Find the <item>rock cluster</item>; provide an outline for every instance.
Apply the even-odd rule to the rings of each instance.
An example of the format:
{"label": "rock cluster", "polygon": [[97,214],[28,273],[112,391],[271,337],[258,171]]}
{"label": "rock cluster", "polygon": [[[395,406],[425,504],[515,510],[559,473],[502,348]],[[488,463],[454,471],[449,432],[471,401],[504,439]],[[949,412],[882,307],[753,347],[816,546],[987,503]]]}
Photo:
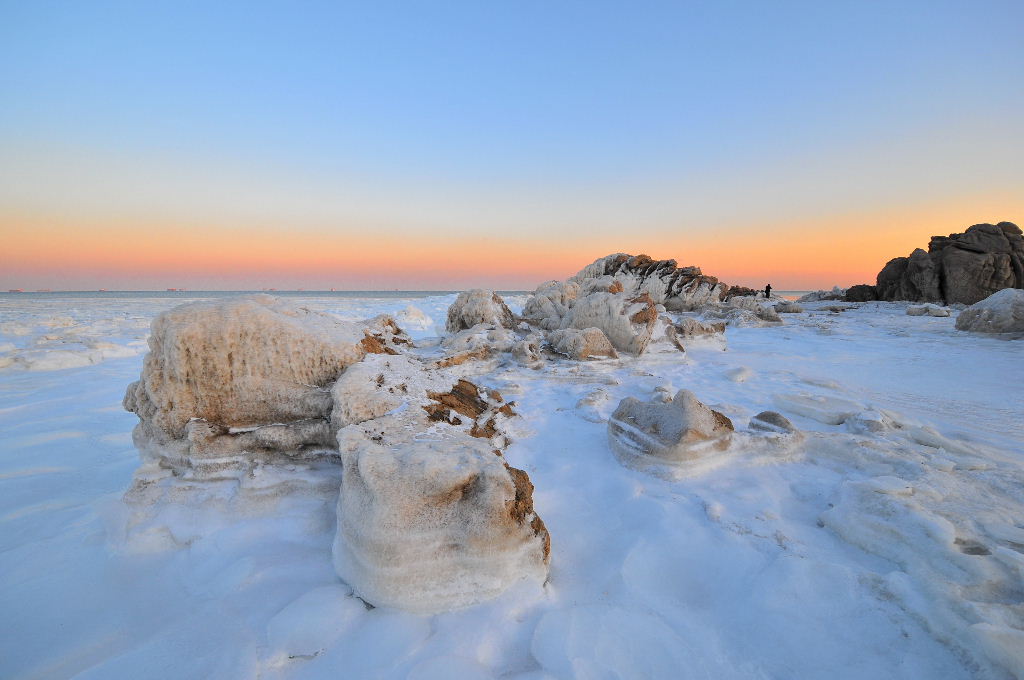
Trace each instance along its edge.
{"label": "rock cluster", "polygon": [[471,328],[479,324],[487,324],[509,328],[513,327],[514,319],[512,313],[499,295],[492,291],[479,289],[461,292],[454,303],[449,307],[446,324],[446,330],[450,333]]}
{"label": "rock cluster", "polygon": [[960,303],[969,305],[980,301],[997,291],[1007,288],[1024,288],[1024,238],[1020,229],[1009,221],[996,224],[975,224],[961,233],[932,237],[927,251],[918,248],[907,257],[899,257],[889,261],[877,276],[875,291],[878,299],[951,304]]}

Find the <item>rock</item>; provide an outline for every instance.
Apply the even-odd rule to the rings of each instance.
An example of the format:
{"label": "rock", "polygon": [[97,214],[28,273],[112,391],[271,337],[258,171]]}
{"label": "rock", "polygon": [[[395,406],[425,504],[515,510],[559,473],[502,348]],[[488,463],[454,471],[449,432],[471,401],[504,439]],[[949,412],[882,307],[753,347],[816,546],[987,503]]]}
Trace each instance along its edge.
{"label": "rock", "polygon": [[579,360],[602,358],[618,358],[618,354],[604,333],[598,328],[588,328],[584,329],[562,329],[550,332],[547,339],[553,350],[572,359]]}
{"label": "rock", "polygon": [[655,260],[645,254],[635,256],[619,253],[601,258],[583,269],[569,280],[585,289],[596,282],[596,289],[610,290],[618,284],[628,296],[647,292],[656,304],[660,304],[670,311],[688,311],[708,303],[721,301],[729,287],[714,277],[705,275],[696,266],[678,267],[675,260]]}
{"label": "rock", "polygon": [[799,431],[786,417],[774,411],[764,411],[753,417],[750,422],[750,427],[752,430],[782,434],[793,434]]}
{"label": "rock", "polygon": [[729,307],[751,311],[760,319],[767,322],[782,322],[774,306],[768,301],[763,298],[752,297],[748,296],[730,298],[727,303]]}
{"label": "rock", "polygon": [[912,316],[919,316],[948,317],[951,313],[951,309],[930,303],[921,305],[911,305],[907,307],[906,314]]}
{"label": "rock", "polygon": [[825,301],[844,300],[846,295],[846,290],[836,286],[829,291],[823,290],[813,291],[802,296],[796,301],[799,303]]}
{"label": "rock", "polygon": [[561,322],[561,328],[582,330],[596,328],[601,330],[615,349],[636,355],[643,354],[652,337],[653,330],[658,318],[658,314],[653,301],[649,295],[630,296],[624,293],[595,292],[578,299]]}
{"label": "rock", "polygon": [[361,343],[363,347],[368,353],[381,354],[398,354],[415,346],[411,339],[398,325],[394,318],[386,314],[382,314],[364,323],[364,332],[366,336]]}
{"label": "rock", "polygon": [[789,301],[783,301],[775,304],[774,308],[777,313],[801,313],[804,311],[802,307],[795,302]]}
{"label": "rock", "polygon": [[575,302],[579,294],[579,284],[571,281],[562,282],[550,281],[540,285],[528,300],[523,310],[522,317],[546,330],[554,330],[560,328],[562,319],[566,317],[569,310]]}
{"label": "rock", "polygon": [[542,584],[547,577],[550,548],[549,534],[533,507],[533,486],[525,472],[511,467],[484,442],[464,435],[441,441],[425,440],[389,447],[365,439],[340,441],[344,471],[337,509],[338,520],[333,549],[335,571],[364,600],[376,606],[390,606],[421,614],[430,614],[473,605],[496,596],[523,578]]}
{"label": "rock", "polygon": [[1024,333],[1024,290],[1008,288],[997,292],[963,310],[955,321],[957,330],[991,333]]}
{"label": "rock", "polygon": [[129,386],[124,402],[125,408],[139,415],[144,435],[183,439],[188,421],[199,418],[218,427],[248,428],[313,419],[327,419],[333,406],[328,388],[347,367],[403,336],[399,331],[384,337],[383,322],[366,328],[265,295],[180,305],[154,319],[140,381]]}
{"label": "rock", "polygon": [[535,334],[530,334],[525,338],[515,343],[512,348],[511,353],[520,362],[526,364],[533,364],[541,360],[541,344],[543,340],[542,336]]}
{"label": "rock", "polygon": [[449,307],[447,316],[446,329],[449,333],[471,328],[479,324],[487,324],[507,328],[513,328],[515,322],[513,315],[500,296],[489,290],[475,289],[460,293],[453,304]]}
{"label": "rock", "polygon": [[481,323],[457,332],[444,338],[441,343],[441,347],[450,355],[486,349],[490,352],[499,353],[511,351],[517,340],[517,336],[508,329],[502,326],[489,323]]}
{"label": "rock", "polygon": [[933,237],[927,251],[916,249],[909,257],[891,259],[878,274],[876,287],[879,299],[952,304],[957,303],[972,304],[1004,288],[1024,288],[1024,237],[1017,226],[1008,222],[996,224],[979,224],[969,227],[965,232]]}
{"label": "rock", "polygon": [[674,325],[675,332],[680,336],[687,339],[701,337],[723,335],[725,332],[726,324],[722,322],[704,322],[692,317],[682,317]]}
{"label": "rock", "polygon": [[662,403],[658,401],[644,402],[631,397],[624,398],[608,420],[608,438],[612,449],[624,464],[634,467],[645,467],[651,464],[684,464],[701,458],[716,450],[725,450],[729,445],[734,428],[729,418],[701,403],[691,391],[680,390],[669,403]]}
{"label": "rock", "polygon": [[875,286],[867,284],[860,284],[849,287],[846,291],[844,298],[846,302],[861,302],[874,301],[879,299],[877,290]]}

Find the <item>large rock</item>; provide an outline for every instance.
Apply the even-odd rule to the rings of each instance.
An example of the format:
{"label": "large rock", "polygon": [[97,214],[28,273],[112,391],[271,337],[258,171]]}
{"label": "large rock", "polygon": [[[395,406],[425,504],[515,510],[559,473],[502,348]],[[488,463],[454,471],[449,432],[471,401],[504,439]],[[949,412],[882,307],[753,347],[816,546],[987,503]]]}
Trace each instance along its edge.
{"label": "large rock", "polygon": [[533,486],[525,472],[512,468],[483,441],[463,435],[438,441],[434,438],[389,447],[361,437],[350,438],[343,429],[338,435],[344,470],[337,511],[339,519],[333,548],[335,571],[365,600],[373,605],[396,607],[424,615],[472,605],[494,597],[523,578],[542,584],[547,577],[550,548],[548,532],[533,508]]}
{"label": "large rock", "polygon": [[675,260],[655,260],[645,254],[635,256],[619,253],[601,258],[584,268],[569,280],[585,288],[589,285],[612,293],[617,289],[631,296],[640,293],[648,293],[655,304],[663,305],[668,311],[688,311],[709,303],[718,302],[725,298],[729,287],[715,277],[704,275],[697,266],[678,267]]}
{"label": "large rock", "polygon": [[608,421],[608,436],[611,447],[622,462],[630,466],[643,468],[662,465],[685,464],[698,460],[712,452],[726,449],[729,445],[734,428],[729,418],[703,404],[689,390],[680,390],[669,403],[646,402],[630,397],[623,399]]}
{"label": "large rock", "polygon": [[878,293],[875,286],[866,284],[859,284],[850,287],[846,290],[845,301],[850,302],[864,302],[878,300]]}
{"label": "large rock", "polygon": [[547,339],[554,351],[576,360],[603,358],[618,358],[617,352],[605,334],[598,328],[564,329],[554,331],[549,334]]}
{"label": "large rock", "polygon": [[658,312],[650,296],[646,294],[631,296],[624,293],[595,292],[578,299],[561,322],[561,328],[583,330],[591,328],[600,329],[611,343],[615,349],[635,355],[643,354],[650,342],[658,317]]}
{"label": "large rock", "polygon": [[1004,288],[1024,288],[1024,237],[1017,226],[1007,221],[996,224],[979,224],[971,226],[963,233],[932,237],[927,252],[918,248],[908,257],[891,259],[878,274],[876,287],[879,299],[924,302],[973,304]]}
{"label": "large rock", "polygon": [[174,438],[183,438],[187,422],[197,418],[227,428],[249,428],[267,424],[326,418],[332,408],[328,388],[346,368],[362,359],[370,351],[384,351],[389,338],[384,336],[383,323],[368,327],[340,320],[269,296],[264,295],[182,305],[163,313],[154,320],[140,380],[129,386],[124,403],[127,409],[139,415],[143,422]]}
{"label": "large rock", "polygon": [[514,324],[514,318],[512,313],[498,294],[490,290],[475,289],[459,293],[454,303],[448,309],[446,325],[446,330],[451,333],[471,328],[479,324],[487,324],[508,328],[512,328]]}
{"label": "large rock", "polygon": [[1016,289],[1004,289],[969,307],[961,312],[956,321],[956,328],[960,330],[991,333],[1024,333],[1024,290]]}

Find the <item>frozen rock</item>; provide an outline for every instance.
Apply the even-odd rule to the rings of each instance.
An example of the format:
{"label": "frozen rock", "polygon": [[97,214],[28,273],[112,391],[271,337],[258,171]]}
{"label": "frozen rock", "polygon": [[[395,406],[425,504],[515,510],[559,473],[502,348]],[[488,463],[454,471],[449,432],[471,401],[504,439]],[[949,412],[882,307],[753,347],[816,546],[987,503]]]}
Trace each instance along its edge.
{"label": "frozen rock", "polygon": [[579,284],[570,281],[564,282],[550,281],[539,286],[527,302],[523,310],[522,317],[546,330],[554,330],[559,328],[563,319],[579,295]]}
{"label": "frozen rock", "polygon": [[767,322],[781,322],[775,307],[768,301],[762,298],[747,296],[729,298],[727,303],[729,307],[746,310],[752,312],[760,319]]}
{"label": "frozen rock", "polygon": [[577,300],[561,323],[561,329],[576,329],[580,330],[596,328],[601,330],[615,349],[636,355],[642,354],[650,343],[658,315],[653,301],[649,295],[631,297],[623,293],[595,292]]}
{"label": "frozen rock", "polygon": [[823,290],[813,291],[802,296],[795,302],[799,303],[803,303],[823,301],[845,300],[847,290],[837,286],[830,290]]}
{"label": "frozen rock", "polygon": [[804,311],[802,307],[795,302],[789,301],[783,301],[775,304],[774,308],[777,313],[801,313]]}
{"label": "frozen rock", "polygon": [[420,440],[389,448],[368,439],[339,439],[344,471],[338,506],[338,522],[333,552],[336,572],[366,601],[377,606],[392,606],[424,615],[468,606],[493,598],[523,578],[543,583],[547,576],[550,546],[547,530],[533,508],[533,486],[525,472],[509,467],[486,442],[462,434],[442,441]]}
{"label": "frozen rock", "polygon": [[1024,290],[1008,288],[995,293],[960,312],[956,322],[956,328],[960,330],[990,333],[1015,333],[1024,332]]}
{"label": "frozen rock", "polygon": [[751,430],[784,434],[792,434],[797,432],[796,428],[789,420],[779,413],[772,411],[764,411],[753,417],[750,422],[750,426]]}
{"label": "frozen rock", "polygon": [[618,253],[601,258],[584,268],[569,280],[589,290],[625,293],[630,296],[642,293],[648,293],[655,303],[662,305],[669,311],[687,311],[723,299],[729,287],[714,277],[705,275],[696,266],[678,267],[675,260],[655,260],[646,255],[631,255]]}
{"label": "frozen rock", "polygon": [[541,360],[541,345],[543,340],[542,336],[535,334],[530,334],[525,338],[516,342],[513,346],[511,351],[513,356],[519,361],[525,364],[532,364]]}
{"label": "frozen rock", "polygon": [[576,360],[582,360],[596,358],[617,358],[618,354],[605,334],[598,328],[586,328],[584,329],[564,329],[553,331],[549,334],[547,339],[554,351]]}
{"label": "frozen rock", "polygon": [[489,352],[500,353],[511,351],[517,340],[516,335],[503,326],[487,323],[481,323],[448,336],[443,339],[441,343],[442,348],[450,355],[466,352],[471,352],[485,349]]}
{"label": "frozen rock", "polygon": [[449,307],[447,316],[446,329],[449,333],[471,328],[479,324],[487,324],[509,328],[514,327],[514,318],[511,312],[501,297],[493,291],[480,289],[474,289],[460,293],[453,304]]}
{"label": "frozen rock", "polygon": [[172,438],[184,437],[186,423],[195,418],[228,427],[246,427],[328,417],[332,403],[327,388],[345,369],[382,344],[362,327],[266,295],[181,305],[159,315],[154,321],[140,381],[129,386],[124,402],[125,408]]}
{"label": "frozen rock", "polygon": [[363,323],[365,337],[362,342],[362,346],[370,353],[377,354],[397,354],[414,347],[412,340],[398,325],[393,316],[382,314]]}
{"label": "frozen rock", "polygon": [[689,390],[680,390],[669,403],[643,402],[631,397],[622,400],[608,421],[608,436],[610,445],[621,461],[630,466],[643,466],[649,463],[684,463],[698,459],[713,451],[727,449],[734,429],[729,418],[703,404]]}
{"label": "frozen rock", "polygon": [[906,314],[912,316],[921,316],[946,317],[950,316],[950,308],[928,303],[920,305],[911,305],[907,307]]}

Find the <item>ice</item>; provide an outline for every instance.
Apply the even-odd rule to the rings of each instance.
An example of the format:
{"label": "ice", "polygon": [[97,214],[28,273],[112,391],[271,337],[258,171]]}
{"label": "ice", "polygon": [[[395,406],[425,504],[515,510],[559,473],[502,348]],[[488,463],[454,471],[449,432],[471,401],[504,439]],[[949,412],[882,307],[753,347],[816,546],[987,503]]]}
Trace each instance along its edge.
{"label": "ice", "polygon": [[[609,677],[1006,679],[1024,675],[1021,584],[1024,580],[1024,377],[1020,340],[954,330],[955,317],[909,316],[903,303],[869,302],[832,311],[833,301],[809,301],[782,326],[727,328],[728,348],[706,342],[614,361],[572,362],[545,351],[523,364],[511,355],[452,368],[517,402],[504,458],[531,476],[535,506],[553,538],[548,584],[524,583],[491,601],[449,613],[420,616],[385,607],[370,609],[337,577],[331,563],[340,470],[330,461],[267,464],[217,480],[178,476],[158,465],[144,466],[127,436],[138,419],[119,407],[125,386],[139,376],[150,320],[182,298],[0,298],[0,360],[40,352],[117,351],[82,366],[30,371],[22,361],[0,368],[0,674],[14,678],[338,678],[526,678]],[[669,389],[688,389],[738,428],[721,463],[677,478],[658,477],[622,466],[608,445],[606,417],[626,396],[647,401]],[[442,356],[438,339],[454,294],[425,297],[303,298],[300,304],[352,322],[391,313],[418,343],[414,355],[429,364]],[[791,422],[800,434],[752,427],[772,409]],[[132,506],[122,499],[138,472],[143,502]],[[402,312],[412,305],[431,322],[403,323]],[[502,295],[515,313],[528,298]]]}

